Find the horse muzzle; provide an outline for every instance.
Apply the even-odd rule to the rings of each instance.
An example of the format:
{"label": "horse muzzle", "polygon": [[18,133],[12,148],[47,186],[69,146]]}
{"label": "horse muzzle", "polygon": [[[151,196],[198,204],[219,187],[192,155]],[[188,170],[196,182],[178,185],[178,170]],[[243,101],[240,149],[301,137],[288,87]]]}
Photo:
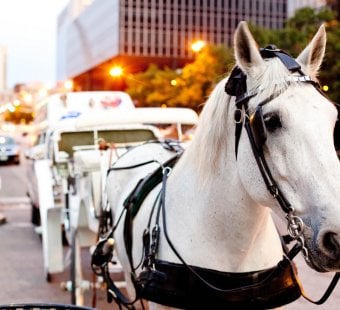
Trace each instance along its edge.
{"label": "horse muzzle", "polygon": [[316,238],[305,238],[305,245],[308,250],[308,255],[306,261],[309,266],[319,272],[325,272],[340,271],[340,235],[335,232],[328,230],[321,230],[318,234]]}

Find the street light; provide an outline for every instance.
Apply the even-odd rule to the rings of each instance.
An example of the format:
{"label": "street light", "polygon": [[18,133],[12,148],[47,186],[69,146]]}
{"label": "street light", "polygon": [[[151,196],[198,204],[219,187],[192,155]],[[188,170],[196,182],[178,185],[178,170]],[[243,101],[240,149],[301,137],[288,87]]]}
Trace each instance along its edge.
{"label": "street light", "polygon": [[109,71],[110,76],[115,77],[120,77],[123,73],[123,68],[120,66],[116,65],[116,66],[111,67]]}
{"label": "street light", "polygon": [[191,48],[193,52],[197,53],[201,51],[204,47],[206,44],[206,42],[202,40],[198,40],[196,41],[191,44]]}
{"label": "street light", "polygon": [[177,86],[178,83],[176,79],[172,79],[170,82],[171,85],[173,86]]}
{"label": "street light", "polygon": [[64,83],[64,87],[67,91],[71,91],[73,89],[74,85],[73,80],[66,80]]}

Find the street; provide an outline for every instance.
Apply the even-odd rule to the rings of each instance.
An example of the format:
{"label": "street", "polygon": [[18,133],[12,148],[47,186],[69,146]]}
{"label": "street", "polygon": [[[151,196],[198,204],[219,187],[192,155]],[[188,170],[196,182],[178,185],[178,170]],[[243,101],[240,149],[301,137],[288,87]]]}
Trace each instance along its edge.
{"label": "street", "polygon": [[[2,187],[0,191],[0,213],[6,218],[6,223],[0,225],[0,263],[1,267],[0,286],[0,304],[17,303],[53,303],[70,304],[71,297],[69,292],[65,291],[61,288],[61,284],[69,279],[69,271],[68,267],[63,273],[53,274],[50,282],[46,282],[43,265],[43,257],[41,237],[35,232],[34,227],[31,223],[31,207],[26,192],[26,183],[25,160],[23,157],[20,165],[0,165],[0,175],[2,182]],[[106,294],[104,290],[96,290],[97,299],[96,304],[96,309],[117,309],[116,307],[106,302]],[[90,289],[85,300],[86,306],[91,307],[93,293]],[[87,272],[91,276],[91,272],[89,262],[89,253],[84,253],[84,259],[88,265]]]}
{"label": "street", "polygon": [[[6,217],[7,223],[0,225],[0,263],[1,267],[0,286],[0,304],[13,303],[51,302],[58,303],[70,303],[70,294],[60,289],[60,284],[68,279],[68,270],[60,274],[52,275],[52,282],[47,282],[44,275],[41,240],[38,234],[36,234],[30,222],[30,205],[25,193],[25,183],[27,182],[25,172],[25,163],[23,158],[21,165],[0,165],[0,174],[2,181],[2,188],[0,192],[0,212]],[[307,295],[311,298],[316,300],[320,298],[330,283],[333,274],[322,274],[312,271],[304,262],[299,254],[295,261],[298,267],[299,277]],[[314,305],[302,298],[295,302],[286,306],[285,309],[292,310],[332,310],[339,309],[340,299],[340,283],[325,304],[320,306]],[[97,290],[97,300],[96,309],[117,309],[117,307],[107,303],[104,290]],[[89,292],[86,302],[86,306],[91,306],[92,292]]]}

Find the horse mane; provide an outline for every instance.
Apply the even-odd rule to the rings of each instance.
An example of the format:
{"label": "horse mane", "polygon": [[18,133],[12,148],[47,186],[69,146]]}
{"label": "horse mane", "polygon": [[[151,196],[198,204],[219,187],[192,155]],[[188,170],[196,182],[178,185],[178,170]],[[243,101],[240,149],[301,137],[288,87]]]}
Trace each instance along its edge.
{"label": "horse mane", "polygon": [[[235,156],[234,147],[231,151],[227,149],[229,135],[234,135],[234,121],[233,112],[235,109],[235,97],[232,97],[225,92],[225,87],[228,77],[224,77],[216,86],[212,91],[201,113],[194,137],[186,152],[198,173],[200,180],[206,180],[215,175],[218,170],[218,166],[221,161],[221,155],[226,157],[230,154]],[[272,58],[270,59],[265,59],[265,64],[263,70],[253,77],[248,77],[247,82],[248,90],[260,89],[253,104],[256,104],[268,97],[275,92],[282,92],[287,89],[289,85],[293,85],[299,83],[286,78],[291,75],[289,71],[278,58]],[[231,127],[229,122],[232,122]]]}

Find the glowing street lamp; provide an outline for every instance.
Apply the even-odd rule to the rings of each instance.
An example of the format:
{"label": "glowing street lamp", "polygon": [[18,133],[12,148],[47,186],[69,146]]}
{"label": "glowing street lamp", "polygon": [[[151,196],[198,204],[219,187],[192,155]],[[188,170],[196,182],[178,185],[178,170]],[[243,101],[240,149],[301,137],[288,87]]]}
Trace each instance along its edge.
{"label": "glowing street lamp", "polygon": [[171,85],[173,86],[177,86],[177,84],[178,84],[176,79],[172,79],[170,82]]}
{"label": "glowing street lamp", "polygon": [[123,68],[120,66],[113,66],[110,70],[109,72],[110,76],[115,77],[120,77],[123,73]]}
{"label": "glowing street lamp", "polygon": [[71,91],[73,88],[74,84],[72,80],[68,80],[64,82],[64,88],[69,91]]}
{"label": "glowing street lamp", "polygon": [[33,98],[32,94],[26,92],[24,93],[23,94],[22,98],[25,103],[32,103],[33,99]]}
{"label": "glowing street lamp", "polygon": [[14,101],[13,99],[13,105],[15,106],[19,106],[21,103],[19,99],[15,99]]}
{"label": "glowing street lamp", "polygon": [[193,52],[197,53],[201,51],[204,47],[206,44],[206,42],[202,40],[198,40],[196,41],[191,44],[191,48]]}

